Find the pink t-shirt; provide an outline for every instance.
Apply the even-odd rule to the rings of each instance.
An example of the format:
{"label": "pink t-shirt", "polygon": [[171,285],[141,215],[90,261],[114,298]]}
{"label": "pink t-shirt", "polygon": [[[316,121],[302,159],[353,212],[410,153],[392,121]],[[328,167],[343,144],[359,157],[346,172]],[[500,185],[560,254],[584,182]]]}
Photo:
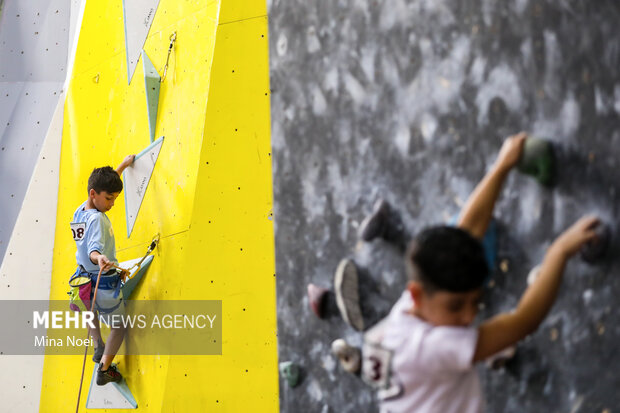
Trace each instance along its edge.
{"label": "pink t-shirt", "polygon": [[405,291],[395,305],[387,318],[381,324],[381,347],[391,351],[390,378],[393,388],[399,388],[397,392],[391,391],[387,398],[381,401],[381,412],[397,413],[402,412],[431,413],[481,413],[484,409],[484,403],[481,392],[479,379],[472,362],[478,338],[478,328],[471,327],[434,326],[409,313],[414,304],[409,292]]}

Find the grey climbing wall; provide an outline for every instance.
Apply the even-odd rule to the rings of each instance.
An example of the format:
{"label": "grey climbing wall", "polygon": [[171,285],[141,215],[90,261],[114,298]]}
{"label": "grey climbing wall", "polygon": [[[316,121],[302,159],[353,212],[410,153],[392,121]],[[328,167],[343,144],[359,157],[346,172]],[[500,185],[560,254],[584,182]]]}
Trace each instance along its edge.
{"label": "grey climbing wall", "polygon": [[66,74],[71,6],[70,1],[54,0],[27,1],[5,0],[1,4],[0,25],[0,186],[2,190],[0,196],[0,263],[4,257],[9,240],[55,108],[61,93]]}
{"label": "grey climbing wall", "polygon": [[[493,161],[505,136],[522,129],[553,141],[559,164],[556,186],[545,190],[532,179],[514,172],[509,178],[494,212],[499,224],[498,262],[480,318],[513,308],[525,288],[528,270],[539,262],[552,239],[582,214],[596,212],[617,231],[620,172],[620,4],[613,1],[549,1],[345,0],[322,2],[271,0],[269,4],[273,155],[279,352],[280,361],[291,360],[303,367],[303,381],[294,389],[281,380],[281,412],[370,412],[378,410],[372,392],[359,379],[343,372],[329,352],[330,341],[342,336],[357,344],[362,337],[339,318],[332,295],[328,298],[326,319],[320,321],[309,309],[305,290],[309,282],[332,288],[333,273],[341,257],[352,257],[362,269],[362,309],[370,323],[385,315],[404,287],[405,276],[399,252],[385,242],[357,243],[356,228],[379,195],[389,200],[399,211],[411,234],[430,224],[446,222],[459,211],[472,189]],[[516,358],[501,371],[480,368],[489,412],[612,412],[620,406],[620,354],[619,261],[613,258],[619,242],[614,238],[611,257],[592,267],[574,259],[569,266],[555,307],[538,332],[519,345]]]}

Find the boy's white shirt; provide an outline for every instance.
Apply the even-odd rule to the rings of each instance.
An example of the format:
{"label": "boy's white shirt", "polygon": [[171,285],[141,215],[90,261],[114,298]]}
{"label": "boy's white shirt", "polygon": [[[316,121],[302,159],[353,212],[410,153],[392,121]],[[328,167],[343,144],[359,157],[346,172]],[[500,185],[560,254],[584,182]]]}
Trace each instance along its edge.
{"label": "boy's white shirt", "polygon": [[392,309],[389,315],[381,324],[381,346],[392,352],[390,367],[391,373],[390,380],[393,386],[400,386],[401,390],[397,396],[381,401],[381,412],[452,413],[480,413],[484,411],[484,402],[481,392],[480,381],[472,362],[478,339],[478,328],[471,327],[434,326],[411,314],[410,311],[414,306],[410,293],[405,291]]}

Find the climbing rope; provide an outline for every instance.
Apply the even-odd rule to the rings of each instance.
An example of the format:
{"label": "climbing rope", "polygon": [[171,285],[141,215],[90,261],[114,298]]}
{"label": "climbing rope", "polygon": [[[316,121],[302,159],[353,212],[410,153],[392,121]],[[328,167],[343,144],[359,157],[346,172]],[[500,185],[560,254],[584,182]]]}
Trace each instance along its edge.
{"label": "climbing rope", "polygon": [[[88,345],[86,343],[85,348],[80,383],[76,408],[76,413],[78,413],[82,387],[83,383],[84,374],[87,355],[88,349]],[[99,270],[98,274],[94,292],[93,299],[91,303],[91,307],[90,312],[93,312],[97,295],[98,288],[101,275],[103,267]],[[89,334],[87,330],[87,339],[89,338]],[[86,340],[87,343],[89,342]]]}
{"label": "climbing rope", "polygon": [[[121,278],[125,283],[130,277],[131,271],[134,267],[136,268],[135,273],[137,273],[146,258],[158,245],[160,238],[158,233],[152,240],[144,256],[138,262],[128,269],[124,269],[112,263],[111,266],[121,271]],[[86,344],[85,349],[82,369],[76,409],[76,413],[78,413],[85,368],[85,366],[88,350],[88,344]],[[93,313],[97,294],[97,293],[101,275],[103,268],[100,268],[98,274],[90,310]],[[87,339],[89,338],[89,334],[87,330]]]}

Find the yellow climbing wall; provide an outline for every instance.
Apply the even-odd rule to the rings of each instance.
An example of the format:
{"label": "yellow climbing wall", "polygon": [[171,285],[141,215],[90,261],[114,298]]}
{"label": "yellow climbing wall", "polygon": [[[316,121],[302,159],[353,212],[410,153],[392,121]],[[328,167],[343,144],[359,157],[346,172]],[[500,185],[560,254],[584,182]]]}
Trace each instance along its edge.
{"label": "yellow climbing wall", "polygon": [[[127,239],[123,196],[108,214],[115,230],[118,257],[121,261],[141,256],[154,234],[162,238],[151,267],[133,295],[140,299],[222,299],[222,356],[119,356],[115,359],[137,401],[139,410],[158,412],[188,411],[273,412],[278,410],[277,348],[275,298],[275,272],[272,209],[267,21],[265,1],[233,0],[195,1],[161,0],[144,48],[160,74],[166,59],[170,34],[178,33],[165,81],[161,85],[156,137],[166,137],[131,238]],[[75,246],[67,226],[76,207],[86,199],[86,181],[92,168],[109,164],[116,167],[127,154],[139,152],[150,144],[141,59],[131,84],[127,86],[122,0],[110,2],[87,2],[65,109],[52,281],[51,299],[66,299],[67,279],[75,267]],[[64,411],[76,404],[82,356],[45,356],[40,411]],[[80,406],[83,411],[93,365],[89,356]]]}

